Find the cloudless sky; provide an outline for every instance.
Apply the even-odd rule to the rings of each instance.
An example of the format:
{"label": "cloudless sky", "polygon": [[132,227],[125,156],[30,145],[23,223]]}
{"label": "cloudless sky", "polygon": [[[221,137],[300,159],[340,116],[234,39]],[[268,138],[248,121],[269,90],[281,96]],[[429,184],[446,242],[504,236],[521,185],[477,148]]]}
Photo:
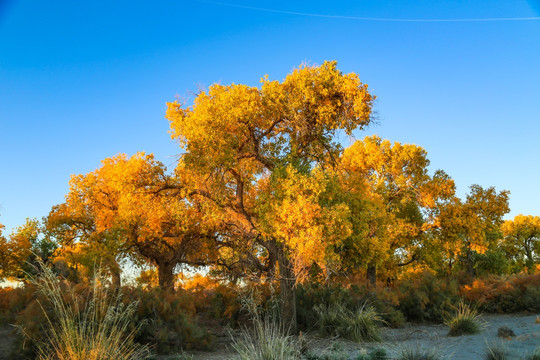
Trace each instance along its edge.
{"label": "cloudless sky", "polygon": [[[540,215],[540,20],[508,21],[418,22],[373,21],[338,18],[342,16],[401,19],[540,18],[540,1],[513,0],[467,1],[402,0],[270,1],[225,0],[221,3],[191,0],[161,1],[0,1],[0,223],[5,224],[7,233],[30,217],[44,217],[53,205],[63,202],[71,174],[87,173],[99,167],[102,159],[121,153],[150,152],[171,168],[180,149],[168,136],[168,123],[164,116],[167,102],[179,96],[190,101],[191,92],[215,82],[257,85],[265,73],[272,79],[280,79],[303,62],[319,64],[326,60],[337,60],[340,71],[357,73],[377,97],[378,124],[356,134],[357,139],[373,133],[395,141],[419,144],[428,151],[432,170],[442,168],[455,179],[460,197],[474,184],[511,190],[511,217],[519,213]],[[304,16],[224,5],[223,3],[291,12],[337,16],[331,17]]]}

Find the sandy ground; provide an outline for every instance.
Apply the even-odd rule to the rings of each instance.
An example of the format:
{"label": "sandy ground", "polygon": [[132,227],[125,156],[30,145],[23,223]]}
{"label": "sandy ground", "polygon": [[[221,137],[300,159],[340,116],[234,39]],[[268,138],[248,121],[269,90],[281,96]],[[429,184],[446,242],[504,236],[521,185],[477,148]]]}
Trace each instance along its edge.
{"label": "sandy ground", "polygon": [[[395,357],[405,348],[431,350],[438,354],[441,359],[479,360],[483,358],[487,346],[496,344],[505,348],[507,352],[509,360],[522,359],[527,355],[532,354],[536,348],[540,348],[540,324],[535,323],[536,315],[521,316],[517,315],[483,315],[482,319],[484,323],[484,329],[480,334],[456,337],[447,337],[448,329],[446,325],[427,325],[409,324],[402,328],[396,329],[385,329],[383,333],[386,340],[382,343],[356,343],[339,339],[320,338],[315,335],[306,335],[309,351],[317,354],[328,353],[339,353],[352,359],[360,352],[379,347],[385,348],[390,356]],[[217,351],[192,353],[193,359],[200,360],[221,360],[234,358],[234,354],[229,350],[230,342],[227,335],[223,334],[218,340]],[[0,327],[0,360],[9,360],[8,354],[14,339],[12,326]],[[517,336],[509,339],[502,339],[497,337],[497,329],[503,326],[509,326]],[[176,359],[180,358],[168,355],[159,359]]]}
{"label": "sandy ground", "polygon": [[[425,325],[409,324],[402,328],[396,329],[384,329],[385,342],[381,343],[357,343],[336,339],[325,339],[314,336],[307,336],[309,350],[317,354],[338,352],[342,354],[347,354],[351,360],[361,351],[368,351],[373,348],[382,347],[386,349],[390,357],[396,357],[404,348],[430,350],[439,355],[441,359],[477,360],[482,359],[488,346],[501,346],[507,351],[508,359],[522,359],[527,355],[532,354],[536,348],[540,348],[540,324],[535,323],[536,315],[523,316],[515,315],[483,315],[482,319],[484,323],[484,329],[480,334],[455,337],[447,337],[448,327],[444,325]],[[234,358],[234,354],[228,350],[224,342],[219,350],[212,352],[201,352],[192,354],[195,360],[213,360]],[[513,330],[516,336],[510,339],[502,339],[497,336],[498,327],[507,326]]]}
{"label": "sandy ground", "polygon": [[[536,316],[486,315],[482,317],[485,328],[480,334],[455,337],[447,337],[448,327],[444,325],[419,325],[407,327],[400,329],[389,329],[386,333],[387,340],[383,345],[390,353],[394,354],[404,347],[432,349],[446,359],[461,359],[465,360],[482,359],[487,346],[502,346],[507,352],[509,359],[520,359],[534,352],[536,348],[540,346],[540,324],[535,323]],[[497,330],[503,326],[507,326],[515,332],[515,337],[504,339],[497,337]]]}
{"label": "sandy ground", "polygon": [[15,339],[14,334],[14,328],[10,326],[0,326],[0,360],[10,360],[10,354],[13,348]]}

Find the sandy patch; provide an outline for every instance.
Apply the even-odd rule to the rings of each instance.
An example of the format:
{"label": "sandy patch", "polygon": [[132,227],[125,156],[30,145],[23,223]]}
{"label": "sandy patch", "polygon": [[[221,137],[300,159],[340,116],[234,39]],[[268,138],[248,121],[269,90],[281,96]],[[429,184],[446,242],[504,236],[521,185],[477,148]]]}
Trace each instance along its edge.
{"label": "sandy patch", "polygon": [[[385,342],[379,344],[369,343],[357,343],[336,339],[320,338],[316,336],[307,336],[310,351],[317,353],[333,352],[338,351],[348,354],[351,359],[361,351],[379,347],[385,348],[390,356],[395,357],[403,348],[420,348],[434,351],[443,359],[450,359],[475,360],[482,359],[487,346],[496,344],[505,348],[507,352],[509,360],[520,359],[534,352],[536,348],[540,347],[540,324],[536,323],[536,315],[529,316],[509,315],[483,315],[484,329],[480,334],[455,337],[447,337],[448,327],[444,325],[425,325],[411,324],[399,329],[384,329]],[[208,360],[227,359],[233,357],[233,353],[228,350],[225,343],[214,352],[205,352],[193,353],[195,360]],[[497,329],[503,326],[507,326],[513,330],[516,336],[510,339],[502,339],[497,337]]]}

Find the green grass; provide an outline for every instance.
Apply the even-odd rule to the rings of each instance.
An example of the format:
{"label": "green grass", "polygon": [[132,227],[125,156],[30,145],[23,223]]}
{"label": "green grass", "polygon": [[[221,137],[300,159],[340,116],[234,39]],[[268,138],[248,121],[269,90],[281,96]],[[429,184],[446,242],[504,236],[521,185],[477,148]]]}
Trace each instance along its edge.
{"label": "green grass", "polygon": [[458,336],[470,334],[475,334],[480,332],[482,327],[479,319],[479,315],[477,309],[461,301],[456,309],[455,313],[451,315],[445,320],[445,324],[449,326],[449,336]]}
{"label": "green grass", "polygon": [[429,350],[417,348],[403,348],[397,356],[396,360],[437,360],[441,358],[436,354],[435,350]]}
{"label": "green grass", "polygon": [[485,360],[505,360],[508,358],[506,349],[501,345],[497,344],[491,344],[486,347],[483,358]]}
{"label": "green grass", "polygon": [[525,357],[525,360],[540,360],[540,348],[537,348],[534,353]]}
{"label": "green grass", "polygon": [[382,341],[381,331],[381,327],[385,322],[378,314],[373,306],[364,303],[361,307],[354,311],[352,311],[339,304],[335,304],[331,306],[322,306],[315,309],[318,315],[319,328],[323,334],[340,336],[357,342],[366,341],[373,341],[378,342]]}
{"label": "green grass", "polygon": [[377,348],[372,350],[368,353],[366,350],[360,351],[354,359],[355,360],[387,360],[388,356],[386,350],[382,348]]}

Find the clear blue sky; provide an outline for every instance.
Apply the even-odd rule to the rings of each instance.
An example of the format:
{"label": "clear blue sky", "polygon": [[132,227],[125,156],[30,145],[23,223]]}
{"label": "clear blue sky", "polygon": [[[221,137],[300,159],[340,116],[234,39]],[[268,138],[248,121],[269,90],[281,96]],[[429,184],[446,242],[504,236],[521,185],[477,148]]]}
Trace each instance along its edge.
{"label": "clear blue sky", "polygon": [[342,72],[356,72],[378,98],[376,106],[380,122],[357,137],[376,133],[391,140],[416,143],[427,149],[433,170],[441,167],[455,179],[461,196],[472,183],[511,190],[511,217],[519,213],[540,215],[540,21],[410,22],[372,21],[338,18],[344,16],[401,19],[440,19],[540,17],[540,1],[517,0],[465,1],[361,1],[272,1],[222,0],[226,3],[285,11],[339,16],[334,18],[286,14],[191,0],[162,1],[0,1],[0,222],[10,229],[23,223],[25,218],[46,216],[52,205],[60,203],[67,192],[70,175],[89,172],[100,166],[101,160],[119,153],[152,152],[167,165],[171,165],[180,148],[169,139],[164,103],[216,82],[257,85],[263,74],[278,80],[304,61],[315,63],[336,59]]}

